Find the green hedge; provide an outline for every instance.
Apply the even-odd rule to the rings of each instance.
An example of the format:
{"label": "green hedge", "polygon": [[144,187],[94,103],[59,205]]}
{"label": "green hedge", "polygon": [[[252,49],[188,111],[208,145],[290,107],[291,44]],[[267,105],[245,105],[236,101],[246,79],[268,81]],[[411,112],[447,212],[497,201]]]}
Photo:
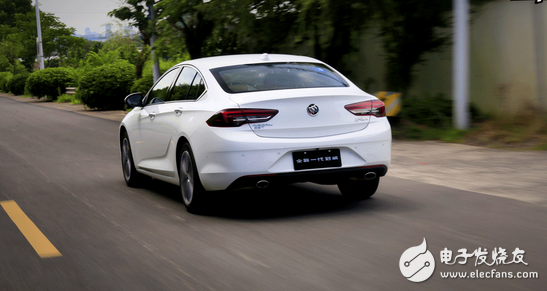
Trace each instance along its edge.
{"label": "green hedge", "polygon": [[13,74],[9,72],[0,72],[0,91],[2,91],[6,93],[9,93],[9,89],[7,88],[7,84],[9,80],[13,77]]}
{"label": "green hedge", "polygon": [[7,87],[9,91],[15,95],[23,95],[25,91],[25,87],[26,81],[28,78],[30,74],[26,72],[13,76],[7,83]]}
{"label": "green hedge", "polygon": [[95,68],[88,72],[81,78],[77,93],[77,97],[88,107],[92,109],[107,110],[124,109],[124,98],[129,94],[135,78],[135,66],[125,61],[119,61],[115,63],[102,66]]}
{"label": "green hedge", "polygon": [[66,87],[77,86],[77,81],[78,79],[76,74],[72,68],[61,68],[48,68],[32,73],[27,80],[27,87],[29,91],[33,96],[40,97],[46,96],[50,99],[55,100],[60,94],[64,94],[66,91]]}
{"label": "green hedge", "polygon": [[435,128],[448,128],[452,126],[452,101],[448,99],[442,94],[437,94],[432,96],[431,95],[420,98],[413,97],[403,100],[403,105],[401,115],[405,118],[415,123]]}
{"label": "green hedge", "polygon": [[138,80],[136,80],[131,88],[130,92],[141,92],[144,96],[153,85],[153,77],[152,73],[149,74],[144,74],[142,78]]}

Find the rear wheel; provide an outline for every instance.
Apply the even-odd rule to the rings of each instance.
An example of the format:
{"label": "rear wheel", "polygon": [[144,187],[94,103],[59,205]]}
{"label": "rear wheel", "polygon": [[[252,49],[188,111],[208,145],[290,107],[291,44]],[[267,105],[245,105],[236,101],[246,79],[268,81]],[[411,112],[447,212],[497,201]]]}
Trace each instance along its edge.
{"label": "rear wheel", "polygon": [[197,213],[202,208],[203,200],[203,196],[205,195],[205,191],[200,181],[192,151],[189,144],[185,143],[181,149],[179,165],[179,174],[180,188],[183,201],[189,213]]}
{"label": "rear wheel", "polygon": [[131,187],[135,187],[139,185],[143,178],[143,175],[137,172],[133,160],[132,153],[128,135],[124,133],[121,143],[121,151],[122,167],[125,181],[127,185]]}
{"label": "rear wheel", "polygon": [[355,201],[362,200],[366,199],[374,195],[378,187],[380,178],[379,177],[369,180],[349,180],[343,181],[338,183],[338,187],[343,196],[349,200]]}

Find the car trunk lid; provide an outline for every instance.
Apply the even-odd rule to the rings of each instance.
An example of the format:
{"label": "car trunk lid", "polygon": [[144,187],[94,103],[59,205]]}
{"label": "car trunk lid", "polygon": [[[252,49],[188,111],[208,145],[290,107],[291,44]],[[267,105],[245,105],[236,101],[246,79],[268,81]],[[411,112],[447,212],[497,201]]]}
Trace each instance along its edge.
{"label": "car trunk lid", "polygon": [[312,89],[279,90],[248,93],[232,94],[230,98],[242,108],[267,109],[274,109],[279,111],[277,115],[269,121],[261,123],[251,123],[247,125],[257,135],[261,137],[282,138],[308,138],[329,136],[353,132],[365,129],[370,121],[370,116],[356,116],[344,107],[347,105],[374,99],[374,97],[359,90],[348,88],[316,88]]}

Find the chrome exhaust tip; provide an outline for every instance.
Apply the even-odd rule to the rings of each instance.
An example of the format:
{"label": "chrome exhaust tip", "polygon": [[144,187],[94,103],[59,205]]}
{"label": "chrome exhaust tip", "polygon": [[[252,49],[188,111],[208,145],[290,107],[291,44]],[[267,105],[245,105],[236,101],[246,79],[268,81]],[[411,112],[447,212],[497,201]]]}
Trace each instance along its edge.
{"label": "chrome exhaust tip", "polygon": [[376,173],[374,172],[369,172],[364,175],[365,180],[371,180],[376,178]]}
{"label": "chrome exhaust tip", "polygon": [[256,187],[262,189],[267,188],[269,186],[269,182],[266,180],[261,180],[256,183]]}

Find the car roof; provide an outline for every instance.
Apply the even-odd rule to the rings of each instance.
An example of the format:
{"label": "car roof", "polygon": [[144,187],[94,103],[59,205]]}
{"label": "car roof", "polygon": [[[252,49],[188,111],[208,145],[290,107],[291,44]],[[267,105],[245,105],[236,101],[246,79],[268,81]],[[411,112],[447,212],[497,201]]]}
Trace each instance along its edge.
{"label": "car roof", "polygon": [[302,56],[278,54],[243,54],[239,55],[229,55],[225,56],[209,57],[191,60],[180,63],[182,65],[189,64],[208,69],[230,66],[247,64],[268,63],[291,62],[304,62],[323,63],[313,58]]}

